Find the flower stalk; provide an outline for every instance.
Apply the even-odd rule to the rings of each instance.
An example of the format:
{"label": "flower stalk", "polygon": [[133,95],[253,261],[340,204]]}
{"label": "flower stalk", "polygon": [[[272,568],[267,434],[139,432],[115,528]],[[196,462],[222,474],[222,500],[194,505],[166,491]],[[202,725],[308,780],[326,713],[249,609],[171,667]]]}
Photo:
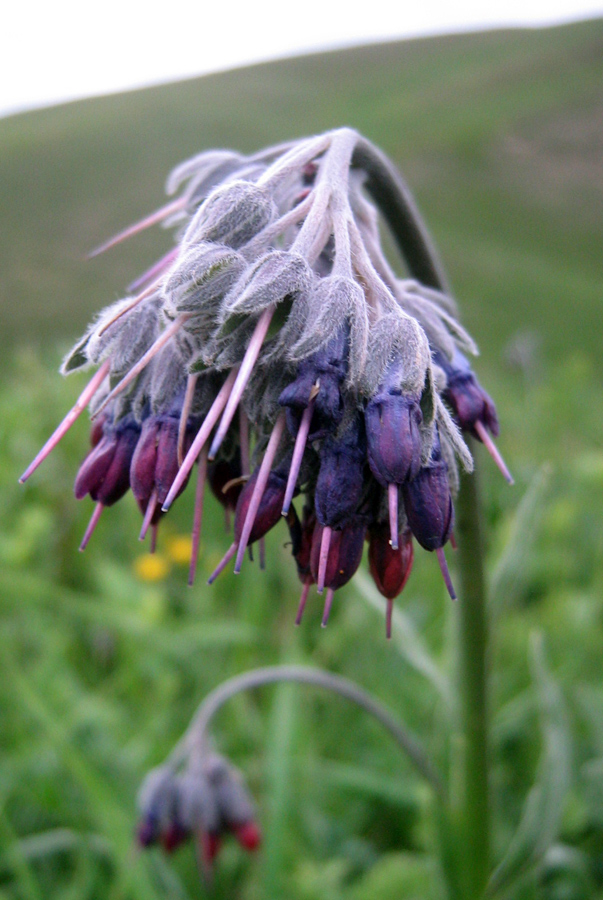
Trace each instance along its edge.
{"label": "flower stalk", "polygon": [[463,478],[456,507],[458,544],[457,561],[460,589],[460,601],[458,605],[458,688],[462,736],[460,760],[461,792],[460,809],[463,832],[462,849],[463,877],[467,898],[482,898],[490,875],[490,832],[491,818],[489,781],[487,668],[488,648],[487,596],[483,564],[484,554],[478,477],[475,470],[471,478]]}

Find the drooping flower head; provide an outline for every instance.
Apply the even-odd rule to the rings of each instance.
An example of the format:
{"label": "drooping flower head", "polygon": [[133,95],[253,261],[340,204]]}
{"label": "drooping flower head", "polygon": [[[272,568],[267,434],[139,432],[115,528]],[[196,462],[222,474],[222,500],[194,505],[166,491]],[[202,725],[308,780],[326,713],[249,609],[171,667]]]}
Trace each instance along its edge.
{"label": "drooping flower head", "polygon": [[211,875],[211,868],[226,836],[232,834],[244,849],[254,852],[261,844],[261,833],[256,820],[255,806],[240,773],[223,757],[215,753],[209,753],[202,756],[196,756],[181,770],[176,770],[166,763],[148,772],[139,792],[138,801],[140,816],[137,832],[137,841],[144,849],[159,843],[168,854],[190,839],[195,842],[200,869],[206,877]]}
{"label": "drooping flower head", "polygon": [[[92,447],[76,478],[76,496],[90,495],[97,505],[85,537],[86,544],[102,510],[115,502],[131,487],[144,517],[141,538],[168,511],[198,465],[190,581],[195,577],[205,480],[234,514],[234,540],[210,582],[234,559],[235,572],[242,568],[246,549],[286,516],[303,590],[298,622],[312,584],[326,592],[325,625],[336,590],[354,576],[368,536],[370,571],[389,604],[405,584],[411,569],[413,539],[437,555],[450,593],[454,595],[443,549],[451,534],[458,464],[470,471],[473,464],[461,430],[483,441],[509,477],[491,439],[499,432],[495,406],[476,379],[465,356],[477,350],[460,323],[442,271],[408,191],[386,157],[353,130],[345,128],[245,157],[227,150],[203,153],[178,167],[168,181],[168,191],[178,195],[161,210],[104,245],[98,252],[158,221],[177,226],[177,245],[134,283],[138,292],[105,309],[63,362],[63,373],[94,365],[99,369],[70,413],[22,477],[26,479],[88,404],[93,414]],[[382,214],[398,242],[409,277],[398,278],[381,250],[378,213]],[[302,493],[304,514],[300,520],[293,501]]]}

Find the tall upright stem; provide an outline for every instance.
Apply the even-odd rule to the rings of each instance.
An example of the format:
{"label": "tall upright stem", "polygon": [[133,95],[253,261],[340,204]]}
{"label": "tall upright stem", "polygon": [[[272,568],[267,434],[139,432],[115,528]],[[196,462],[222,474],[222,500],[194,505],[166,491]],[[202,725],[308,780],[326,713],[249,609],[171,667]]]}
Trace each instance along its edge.
{"label": "tall upright stem", "polygon": [[458,611],[459,615],[459,694],[463,752],[461,756],[462,776],[461,812],[464,879],[467,900],[477,900],[483,896],[489,875],[490,851],[490,824],[488,763],[487,642],[486,590],[483,566],[483,552],[478,473],[463,477],[456,506],[458,547],[458,565],[460,584]]}

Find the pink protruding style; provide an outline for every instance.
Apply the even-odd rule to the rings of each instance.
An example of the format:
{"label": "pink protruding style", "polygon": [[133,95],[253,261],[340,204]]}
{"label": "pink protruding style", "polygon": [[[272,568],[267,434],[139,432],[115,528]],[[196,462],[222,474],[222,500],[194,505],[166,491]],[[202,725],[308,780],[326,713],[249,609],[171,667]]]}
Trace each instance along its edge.
{"label": "pink protruding style", "polygon": [[283,517],[288,514],[295,489],[305,449],[312,418],[315,401],[314,397],[303,412],[296,438],[288,477],[282,511]]}
{"label": "pink protruding style", "polygon": [[398,485],[391,482],[388,486],[388,500],[390,531],[390,543],[393,550],[398,550]]}
{"label": "pink protruding style", "polygon": [[207,580],[208,585],[211,585],[227,566],[230,561],[235,555],[237,551],[238,543],[233,542],[220,562],[214,571]]}
{"label": "pink protruding style", "polygon": [[98,502],[95,507],[79,547],[79,551],[83,552],[86,548],[92,536],[104,509],[104,505],[100,502]]}
{"label": "pink protruding style", "polygon": [[159,521],[151,525],[151,536],[149,550],[149,554],[155,554],[157,546],[158,533],[159,527]]}
{"label": "pink protruding style", "polygon": [[181,466],[164,502],[162,509],[166,513],[179,492],[209,436],[227,402],[237,375],[237,368],[231,370],[217,395],[204,420]]}
{"label": "pink protruding style", "polygon": [[227,432],[258,357],[275,309],[274,305],[264,310],[259,318],[239,369],[237,377],[209,452],[209,460],[212,461],[215,457]]}
{"label": "pink protruding style", "polygon": [[392,622],[393,614],[394,602],[393,598],[386,598],[386,639],[391,639],[392,629]]}
{"label": "pink protruding style", "polygon": [[124,229],[93,250],[88,255],[89,258],[93,258],[103,253],[114,246],[150,227],[163,221],[172,215],[185,209],[186,205],[186,198],[178,198],[155,211],[148,216]]}
{"label": "pink protruding style", "polygon": [[334,589],[328,588],[326,596],[325,603],[321,625],[322,628],[326,628],[330,616],[334,595]]}
{"label": "pink protruding style", "polygon": [[187,384],[179,421],[177,444],[177,453],[178,467],[182,466],[184,454],[184,444],[187,424],[192,404],[198,376],[197,374],[190,374],[187,379]]}
{"label": "pink protruding style", "polygon": [[110,369],[110,360],[106,360],[98,370],[80,395],[77,401],[25,471],[18,481],[23,484],[57,445],[85,409],[103,382]]}
{"label": "pink protruding style", "polygon": [[151,524],[153,516],[155,512],[157,504],[157,491],[155,488],[152,492],[148,502],[138,540],[143,541]]}
{"label": "pink protruding style", "polygon": [[234,570],[237,575],[240,571],[245,551],[250,537],[261,500],[264,493],[274,459],[276,455],[285,425],[285,415],[283,411],[277,419],[268,443],[264,457],[262,461],[255,486],[250,500],[240,538]]}
{"label": "pink protruding style", "polygon": [[317,585],[317,590],[320,595],[324,591],[326,572],[330,546],[332,530],[329,526],[324,526],[322,534],[319,561]]}
{"label": "pink protruding style", "polygon": [[203,506],[205,486],[207,471],[207,452],[205,448],[201,452],[199,459],[198,471],[195,498],[194,517],[193,521],[192,538],[191,557],[188,581],[189,586],[193,586],[195,578],[199,552],[200,541],[203,513]]}
{"label": "pink protruding style", "polygon": [[501,454],[481,420],[477,419],[474,425],[475,430],[481,440],[505,479],[510,485],[514,485],[514,480],[503,459]]}
{"label": "pink protruding style", "polygon": [[442,574],[445,584],[451,599],[456,600],[457,596],[454,587],[452,583],[445,556],[444,549],[441,547],[436,550],[436,553]]}
{"label": "pink protruding style", "polygon": [[311,586],[311,581],[309,580],[304,583],[301,595],[297,613],[295,621],[295,625],[298,626],[301,624],[302,619],[305,609],[309,593]]}

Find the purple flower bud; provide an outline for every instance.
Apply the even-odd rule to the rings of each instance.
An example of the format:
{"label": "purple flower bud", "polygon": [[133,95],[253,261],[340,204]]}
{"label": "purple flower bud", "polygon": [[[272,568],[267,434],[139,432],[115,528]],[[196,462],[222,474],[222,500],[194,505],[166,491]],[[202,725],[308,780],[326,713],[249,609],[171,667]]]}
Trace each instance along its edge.
{"label": "purple flower bud", "polygon": [[392,600],[401,593],[411,573],[414,553],[411,533],[407,530],[399,534],[398,549],[394,550],[391,545],[389,523],[374,523],[369,530],[369,548],[368,555],[370,571],[376,585],[381,594],[388,599]]}
{"label": "purple flower bud", "polygon": [[[270,472],[266,486],[259,505],[251,533],[249,538],[248,545],[260,539],[280,521],[287,480],[288,466],[280,466]],[[236,508],[234,529],[235,543],[240,540],[247,513],[259,472],[259,465],[241,490]]]}
{"label": "purple flower bud", "polygon": [[315,441],[336,430],[343,417],[343,402],[341,394],[341,388],[347,374],[348,331],[347,327],[340,330],[338,334],[320,350],[298,364],[297,378],[280,393],[279,404],[288,408],[287,424],[291,433],[296,435],[303,411],[307,407],[312,390],[317,383],[319,385],[308,440]]}
{"label": "purple flower bud", "polygon": [[110,416],[102,414],[93,422],[90,433],[90,445],[92,449],[99,444],[105,433],[105,429],[110,427]]}
{"label": "purple flower bud", "polygon": [[382,385],[366,406],[365,413],[369,465],[376,480],[384,486],[391,483],[401,485],[416,476],[421,464],[421,434],[422,414],[419,404],[419,396],[412,394],[404,394],[398,388]]}
{"label": "purple flower bud", "polygon": [[363,496],[366,443],[361,419],[357,418],[341,438],[336,439],[329,436],[324,439],[320,451],[320,467],[315,492],[315,510],[319,524],[337,528],[343,527],[356,512]]}
{"label": "purple flower bud", "polygon": [[314,511],[311,506],[304,506],[301,523],[294,508],[291,504],[287,518],[287,522],[291,539],[292,554],[296,563],[298,576],[303,584],[312,582],[310,559],[314,529],[316,522]]}
{"label": "purple flower bud", "polygon": [[447,474],[449,469],[441,456],[439,442],[436,438],[429,465],[422,468],[413,480],[403,485],[402,490],[406,514],[411,531],[421,546],[430,551],[436,550],[444,546],[450,535],[454,521],[454,511]]}
{"label": "purple flower bud", "polygon": [[499,433],[499,424],[495,404],[479,383],[467,359],[457,350],[451,362],[443,353],[438,352],[434,353],[434,360],[443,370],[447,377],[447,384],[443,395],[451,407],[462,430],[469,432],[477,439],[482,440],[475,429],[475,425],[478,420],[496,437]]}
{"label": "purple flower bud", "polygon": [[[356,517],[340,530],[333,530],[331,534],[324,585],[332,590],[336,590],[344,585],[353,577],[361,562],[366,531],[366,524],[360,517]],[[314,581],[318,581],[319,569],[319,562],[323,531],[323,527],[318,521],[314,529],[311,551],[311,573]]]}
{"label": "purple flower bud", "polygon": [[158,841],[174,820],[177,800],[177,780],[171,768],[166,765],[162,765],[149,772],[144,781],[139,792],[138,801],[141,817],[137,830],[137,837],[141,846],[146,847],[150,846]]}
{"label": "purple flower bud", "polygon": [[[119,500],[127,491],[130,486],[130,465],[140,434],[140,427],[132,418],[126,417],[115,427],[105,423],[103,435],[90,452],[82,464],[76,477],[74,488],[76,498],[81,499],[89,493],[94,501],[99,502],[104,506],[110,506]],[[99,435],[93,430],[93,440]]]}
{"label": "purple flower bud", "polygon": [[[141,434],[132,459],[130,471],[130,479],[133,492],[142,511],[146,510],[153,491],[157,493],[158,510],[165,500],[179,469],[178,454],[178,441],[179,419],[172,415],[150,415],[143,423]],[[190,427],[186,430],[183,454],[185,455],[191,445],[195,429]],[[183,491],[189,481],[187,477],[179,493]]]}

